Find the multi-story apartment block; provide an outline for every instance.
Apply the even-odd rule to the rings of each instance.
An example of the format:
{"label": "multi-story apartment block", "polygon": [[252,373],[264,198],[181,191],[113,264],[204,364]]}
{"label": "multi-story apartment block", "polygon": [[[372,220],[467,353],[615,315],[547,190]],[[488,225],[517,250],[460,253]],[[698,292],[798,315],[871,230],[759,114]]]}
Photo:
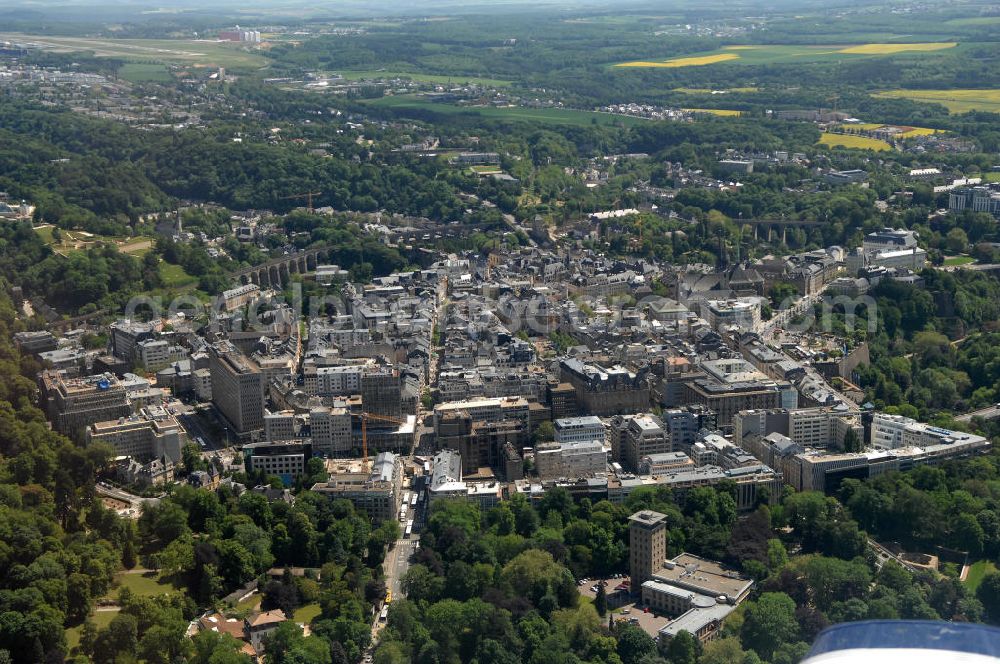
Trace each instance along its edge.
{"label": "multi-story apartment block", "polygon": [[577,442],[558,442],[546,443],[536,446],[534,456],[536,472],[542,480],[561,478],[575,478],[592,476],[607,473],[607,452],[602,441],[592,440]]}
{"label": "multi-story apartment block", "polygon": [[312,491],[325,495],[333,499],[345,499],[351,501],[357,509],[364,511],[377,523],[395,518],[400,508],[402,493],[403,462],[399,456],[388,452],[383,452],[376,457],[370,469],[366,469],[357,461],[345,462],[331,472],[327,481],[313,485]]}
{"label": "multi-story apartment block", "polygon": [[671,438],[662,421],[656,415],[637,415],[629,419],[620,443],[620,461],[623,467],[631,472],[639,472],[641,458],[646,456],[670,452],[673,450]]}

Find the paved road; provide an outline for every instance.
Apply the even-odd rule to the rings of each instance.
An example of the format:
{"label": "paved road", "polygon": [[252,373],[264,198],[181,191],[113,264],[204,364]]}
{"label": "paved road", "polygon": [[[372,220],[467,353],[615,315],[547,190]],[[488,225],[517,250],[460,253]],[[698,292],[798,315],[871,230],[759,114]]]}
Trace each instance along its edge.
{"label": "paved road", "polygon": [[388,552],[384,564],[384,569],[386,577],[386,586],[394,598],[403,596],[402,591],[402,578],[409,569],[411,556],[416,552],[416,545],[419,540],[417,536],[413,536],[409,539],[398,539],[392,550]]}
{"label": "paved road", "polygon": [[104,483],[98,483],[95,487],[97,495],[104,496],[129,504],[128,510],[124,515],[130,518],[138,519],[141,514],[143,503],[157,504],[160,498],[146,498],[132,494]]}
{"label": "paved road", "polygon": [[1000,417],[1000,409],[995,406],[991,406],[955,417],[955,421],[960,422],[970,422],[973,417],[980,417],[986,419],[994,419]]}
{"label": "paved road", "polygon": [[518,224],[517,225],[516,218],[512,215],[505,212],[502,216],[505,222],[510,229],[515,232],[519,232],[523,233],[527,236],[530,247],[538,247],[537,242],[530,237],[527,230]]}
{"label": "paved road", "polygon": [[219,440],[217,436],[212,435],[203,424],[201,417],[215,419],[221,428],[222,423],[218,421],[218,417],[212,410],[212,406],[199,409],[179,403],[173,405],[177,411],[176,415],[179,422],[192,442],[197,444],[197,440],[200,436],[207,444],[202,448],[203,452],[207,452],[226,448],[225,441]]}

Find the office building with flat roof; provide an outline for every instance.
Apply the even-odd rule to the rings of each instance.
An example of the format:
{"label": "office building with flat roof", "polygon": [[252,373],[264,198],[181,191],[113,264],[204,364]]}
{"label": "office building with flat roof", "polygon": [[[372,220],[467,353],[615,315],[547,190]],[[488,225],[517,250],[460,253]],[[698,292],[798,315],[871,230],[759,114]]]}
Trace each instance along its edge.
{"label": "office building with flat roof", "polygon": [[604,422],[597,416],[583,416],[581,417],[561,418],[553,421],[555,441],[561,443],[588,442],[598,440],[603,442],[606,437]]}
{"label": "office building with flat roof", "polygon": [[108,421],[93,423],[86,428],[86,439],[88,445],[95,442],[103,442],[112,446],[117,456],[129,456],[143,462],[153,459],[165,457],[175,464],[181,462],[181,451],[185,438],[176,419],[162,407],[150,406],[140,410],[137,414]]}
{"label": "office building with flat roof", "polygon": [[213,403],[233,427],[235,435],[244,440],[264,428],[265,383],[263,373],[256,362],[242,353],[231,342],[221,341],[209,347],[209,366],[211,377]]}
{"label": "office building with flat roof", "polygon": [[68,378],[59,372],[47,371],[40,375],[41,392],[45,410],[54,429],[68,435],[81,432],[86,427],[97,422],[104,422],[130,416],[132,412],[132,406],[124,386],[113,374],[102,374],[80,378]]}
{"label": "office building with flat roof", "polygon": [[665,649],[672,638],[684,630],[704,642],[715,636],[724,619],[734,611],[748,596],[753,586],[753,581],[717,562],[686,553],[682,553],[673,559],[664,561],[663,565],[641,587],[643,605],[674,618],[658,631],[660,649]]}
{"label": "office building with flat roof", "polygon": [[243,446],[244,463],[247,473],[262,472],[280,477],[285,485],[289,486],[299,477],[305,474],[306,464],[312,457],[312,444],[308,441],[298,440],[294,441],[278,441],[251,443]]}

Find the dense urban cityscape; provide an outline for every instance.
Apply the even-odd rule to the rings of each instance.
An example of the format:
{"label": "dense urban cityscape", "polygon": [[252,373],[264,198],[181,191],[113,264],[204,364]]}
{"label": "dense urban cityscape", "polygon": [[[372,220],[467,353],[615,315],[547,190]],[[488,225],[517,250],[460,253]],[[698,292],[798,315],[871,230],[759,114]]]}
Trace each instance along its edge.
{"label": "dense urban cityscape", "polygon": [[12,9],[0,41],[0,356],[0,662],[447,664],[457,663],[790,664],[821,655],[838,626],[866,621],[931,621],[996,639],[1000,616],[1000,250],[1000,106],[981,82],[1000,72],[996,7],[972,2],[936,7],[913,2],[786,6],[650,8],[466,7],[443,0],[433,6],[318,9],[307,18],[265,5],[209,11],[184,5],[159,17],[127,8]]}

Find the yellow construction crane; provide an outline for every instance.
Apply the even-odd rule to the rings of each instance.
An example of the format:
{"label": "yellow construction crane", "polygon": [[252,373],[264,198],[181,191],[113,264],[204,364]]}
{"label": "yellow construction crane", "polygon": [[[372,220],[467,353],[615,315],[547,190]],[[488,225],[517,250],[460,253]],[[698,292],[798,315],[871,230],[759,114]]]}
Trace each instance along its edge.
{"label": "yellow construction crane", "polygon": [[307,193],[298,194],[282,197],[281,200],[298,199],[307,198],[307,207],[310,213],[314,212],[313,203],[313,197],[318,196],[322,194],[322,192],[305,192]]}
{"label": "yellow construction crane", "polygon": [[360,416],[361,417],[362,439],[362,457],[363,469],[366,473],[369,469],[367,434],[367,422],[369,418],[375,420],[385,421],[401,425],[406,424],[406,420],[403,420],[388,416],[365,412],[362,412]]}

